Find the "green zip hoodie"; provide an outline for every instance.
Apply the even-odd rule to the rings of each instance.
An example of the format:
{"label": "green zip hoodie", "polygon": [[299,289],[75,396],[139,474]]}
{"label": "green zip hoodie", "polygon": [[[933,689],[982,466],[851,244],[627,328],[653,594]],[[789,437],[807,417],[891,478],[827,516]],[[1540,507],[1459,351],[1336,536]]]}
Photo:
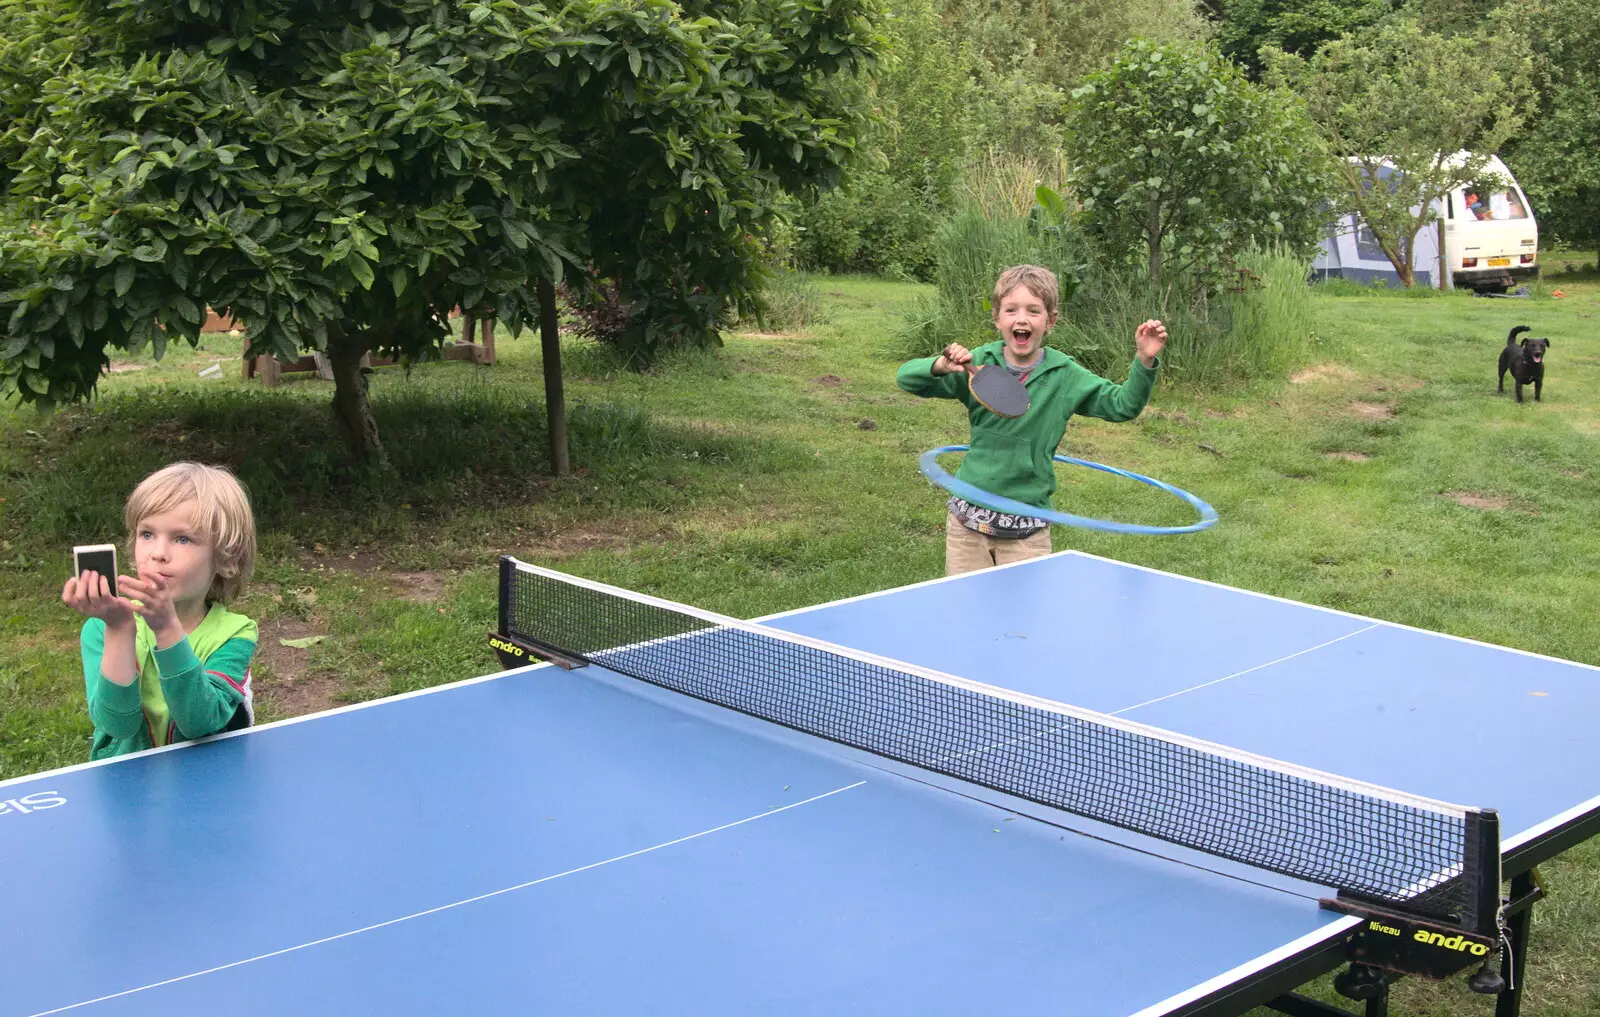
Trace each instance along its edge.
{"label": "green zip hoodie", "polygon": [[[938,357],[914,359],[900,367],[896,381],[903,390],[919,396],[958,399],[967,407],[971,429],[970,451],[965,455],[956,477],[981,489],[1046,509],[1057,486],[1052,458],[1073,413],[1119,422],[1136,418],[1147,403],[1156,375],[1156,368],[1147,368],[1135,358],[1126,381],[1119,385],[1097,375],[1056,349],[1045,347],[1042,358],[1025,380],[1031,406],[1021,417],[1010,419],[992,414],[971,396],[965,371],[935,376],[931,369]],[[996,341],[972,350],[973,363],[1004,366],[1003,341]]]}
{"label": "green zip hoodie", "polygon": [[90,759],[96,760],[250,725],[253,716],[249,666],[259,637],[255,621],[213,603],[199,626],[172,646],[158,650],[154,634],[142,618],[136,617],[135,654],[142,674],[125,687],[106,679],[101,671],[106,627],[101,618],[86,619],[80,637],[89,716],[95,727]]}

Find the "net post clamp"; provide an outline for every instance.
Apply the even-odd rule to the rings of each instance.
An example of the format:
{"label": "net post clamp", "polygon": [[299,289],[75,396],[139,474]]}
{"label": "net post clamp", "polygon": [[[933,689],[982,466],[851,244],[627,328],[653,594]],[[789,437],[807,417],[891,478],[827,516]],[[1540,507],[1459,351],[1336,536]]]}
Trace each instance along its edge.
{"label": "net post clamp", "polygon": [[547,661],[568,670],[588,665],[587,661],[515,639],[500,632],[490,631],[488,635],[489,644],[498,656],[504,670],[510,670],[542,661]]}
{"label": "net post clamp", "polygon": [[[1476,963],[1487,967],[1497,960],[1504,934],[1505,902],[1501,896],[1502,860],[1498,812],[1490,808],[1467,809],[1463,817],[1463,856],[1461,870],[1432,888],[1417,887],[1419,904],[1442,891],[1453,891],[1460,901],[1454,921],[1407,910],[1405,902],[1376,902],[1354,893],[1341,890],[1336,898],[1321,900],[1321,906],[1364,919],[1346,945],[1351,963],[1439,980],[1457,973]],[[1474,991],[1497,991],[1473,985]]]}
{"label": "net post clamp", "polygon": [[1362,922],[1346,944],[1347,960],[1389,971],[1439,980],[1450,977],[1474,965],[1481,965],[1498,951],[1498,935],[1492,937],[1444,924],[1421,920],[1416,916],[1340,897],[1320,900],[1323,907],[1361,918]]}

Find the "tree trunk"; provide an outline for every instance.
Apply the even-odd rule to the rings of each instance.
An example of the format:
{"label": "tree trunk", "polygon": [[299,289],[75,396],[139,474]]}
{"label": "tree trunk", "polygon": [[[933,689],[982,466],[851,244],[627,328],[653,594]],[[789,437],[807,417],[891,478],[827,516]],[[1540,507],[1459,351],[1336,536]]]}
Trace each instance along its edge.
{"label": "tree trunk", "polygon": [[1380,249],[1389,260],[1402,284],[1406,289],[1413,288],[1414,278],[1411,261],[1414,254],[1414,244],[1406,244],[1403,238],[1394,243],[1387,241],[1374,230],[1373,234],[1379,245]]}
{"label": "tree trunk", "polygon": [[367,351],[367,343],[361,335],[348,333],[340,323],[329,326],[327,355],[334,375],[335,389],[332,405],[334,415],[351,458],[358,463],[373,463],[386,470],[390,467],[368,399],[368,381],[362,370],[362,360]]}
{"label": "tree trunk", "polygon": [[547,410],[551,471],[556,476],[566,475],[570,470],[565,415],[558,314],[554,284],[540,277],[536,286],[540,310],[540,328]]}

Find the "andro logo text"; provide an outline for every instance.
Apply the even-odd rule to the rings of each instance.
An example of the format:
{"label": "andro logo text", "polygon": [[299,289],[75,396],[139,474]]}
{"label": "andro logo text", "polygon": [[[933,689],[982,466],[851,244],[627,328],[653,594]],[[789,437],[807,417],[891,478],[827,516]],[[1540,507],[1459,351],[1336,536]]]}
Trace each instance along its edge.
{"label": "andro logo text", "polygon": [[529,655],[522,648],[512,643],[498,637],[491,636],[490,641],[491,646],[495,649],[510,654],[519,658],[525,658]]}
{"label": "andro logo text", "polygon": [[35,793],[18,799],[0,800],[0,816],[11,814],[24,815],[57,807],[67,803],[67,799],[54,790]]}
{"label": "andro logo text", "polygon": [[1461,952],[1469,952],[1476,956],[1485,956],[1488,952],[1488,947],[1482,944],[1471,941],[1460,935],[1447,937],[1440,933],[1431,933],[1424,930],[1417,930],[1413,937],[1417,942]]}

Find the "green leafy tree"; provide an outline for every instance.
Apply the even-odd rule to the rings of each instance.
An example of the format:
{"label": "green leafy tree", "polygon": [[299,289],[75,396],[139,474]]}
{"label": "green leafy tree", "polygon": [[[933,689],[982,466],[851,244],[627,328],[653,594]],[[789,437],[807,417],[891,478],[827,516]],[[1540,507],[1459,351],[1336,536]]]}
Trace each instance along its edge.
{"label": "green leafy tree", "polygon": [[971,55],[943,22],[933,0],[897,0],[885,27],[887,58],[881,74],[866,84],[864,99],[874,113],[861,141],[866,154],[847,174],[844,185],[801,207],[799,257],[809,265],[839,271],[861,271],[918,276],[927,274],[933,264],[932,235],[951,209],[976,126],[971,110],[977,95],[969,72]]}
{"label": "green leafy tree", "polygon": [[996,75],[989,81],[1013,80],[1042,82],[1064,93],[1077,85],[1086,74],[1105,68],[1130,38],[1139,37],[1160,41],[1193,41],[1206,37],[1210,28],[1195,0],[945,0],[945,18],[972,47],[979,58]]}
{"label": "green leafy tree", "polygon": [[1223,53],[1257,76],[1262,69],[1258,54],[1263,46],[1309,57],[1323,44],[1372,25],[1393,13],[1400,7],[1401,0],[1224,0],[1222,16],[1217,32],[1217,41]]}
{"label": "green leafy tree", "polygon": [[1536,111],[1505,157],[1538,211],[1541,229],[1574,246],[1600,247],[1600,22],[1593,4],[1584,0],[1527,0],[1509,12],[1514,24],[1528,37],[1535,53]]}
{"label": "green leafy tree", "polygon": [[1044,156],[1058,148],[1067,95],[1086,75],[1106,67],[1126,41],[1136,36],[1159,41],[1197,40],[1206,36],[1210,28],[1195,0],[944,0],[944,18],[951,32],[974,57],[972,73],[977,89],[972,109],[981,148],[1033,157]]}
{"label": "green leafy tree", "polygon": [[1406,15],[1415,19],[1425,31],[1447,34],[1477,31],[1489,19],[1513,5],[1521,5],[1525,0],[1405,0],[1403,10]]}
{"label": "green leafy tree", "polygon": [[[452,308],[520,327],[570,267],[613,280],[634,307],[628,344],[641,359],[670,343],[710,342],[730,309],[752,306],[759,276],[755,241],[777,194],[831,184],[851,149],[856,113],[847,81],[870,65],[879,47],[870,0],[703,2],[580,0],[565,4],[420,0],[187,0],[119,0],[81,7],[73,0],[9,0],[5,15],[27,31],[0,41],[0,99],[14,119],[0,126],[0,246],[0,391],[28,401],[61,402],[91,395],[111,348],[133,350],[179,338],[195,342],[208,305],[248,327],[251,354],[325,350],[335,370],[335,413],[356,457],[382,456],[359,362],[368,351],[426,360],[443,344]],[[49,61],[30,59],[24,47],[57,34]]]}
{"label": "green leafy tree", "polygon": [[1304,97],[1311,114],[1328,139],[1343,186],[1341,200],[1361,216],[1407,288],[1414,284],[1411,237],[1438,219],[1432,204],[1457,186],[1488,179],[1485,164],[1521,127],[1531,95],[1531,58],[1524,39],[1502,22],[1490,22],[1476,31],[1445,35],[1424,31],[1414,19],[1399,18],[1327,45],[1309,59],[1280,52],[1269,58],[1269,79],[1294,86]]}
{"label": "green leafy tree", "polygon": [[1306,250],[1316,244],[1322,206],[1332,188],[1315,129],[1294,94],[1254,84],[1213,48],[1191,43],[1158,44],[1138,39],[1124,48],[1109,68],[1090,77],[1073,94],[1065,133],[1081,227],[1104,261],[1142,261],[1150,281],[1159,288],[1181,274],[1208,281],[1232,266],[1234,255],[1253,244]]}

